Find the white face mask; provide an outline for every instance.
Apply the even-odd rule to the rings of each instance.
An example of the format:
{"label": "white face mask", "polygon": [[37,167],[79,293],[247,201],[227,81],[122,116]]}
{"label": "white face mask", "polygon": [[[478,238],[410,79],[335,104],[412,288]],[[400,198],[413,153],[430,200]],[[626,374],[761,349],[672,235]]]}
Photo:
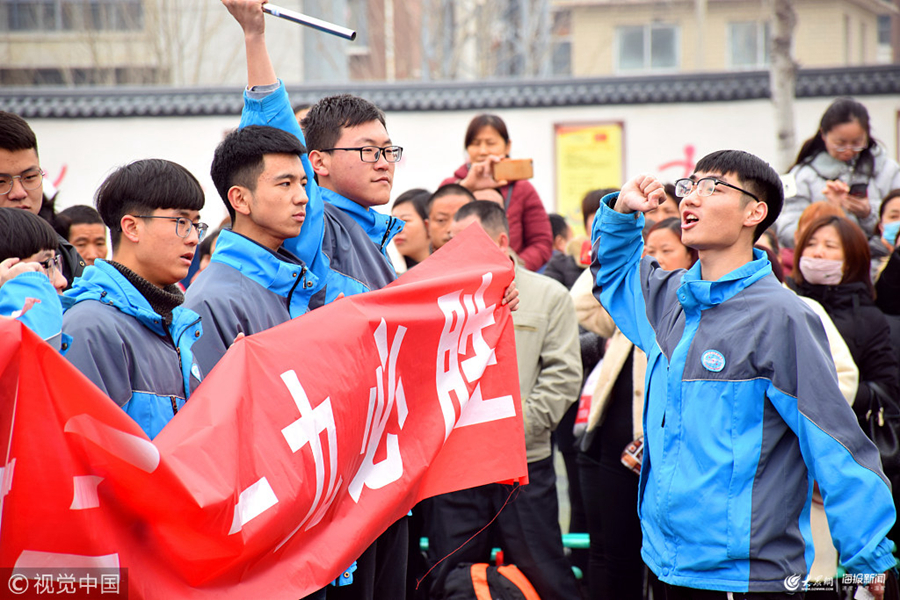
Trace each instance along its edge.
{"label": "white face mask", "polygon": [[836,285],[841,282],[843,275],[843,261],[805,257],[801,257],[799,264],[799,268],[804,280],[812,284],[825,285]]}

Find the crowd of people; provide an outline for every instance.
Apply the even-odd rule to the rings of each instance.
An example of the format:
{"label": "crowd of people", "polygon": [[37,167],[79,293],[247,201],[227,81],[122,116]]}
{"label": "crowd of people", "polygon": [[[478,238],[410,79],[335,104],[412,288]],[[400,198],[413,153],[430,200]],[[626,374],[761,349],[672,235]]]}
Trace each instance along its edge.
{"label": "crowd of people", "polygon": [[[263,0],[221,0],[244,32],[249,76],[241,122],[215,149],[210,174],[230,217],[213,231],[198,219],[206,197],[193,173],[164,158],[141,160],[116,168],[96,191],[95,206],[75,206],[54,214],[43,194],[37,139],[23,118],[0,111],[0,315],[17,317],[52,345],[134,419],[151,439],[171,420],[233,343],[347,296],[382,288],[438,250],[468,226],[480,227],[515,264],[515,281],[503,298],[513,312],[530,484],[519,489],[497,483],[428,499],[397,523],[386,523],[382,535],[334,582],[309,598],[469,598],[471,563],[490,562],[492,547],[520,569],[536,597],[546,599],[799,598],[812,584],[835,597],[856,593],[881,598],[894,566],[900,449],[876,445],[880,431],[900,426],[900,168],[874,138],[865,106],[847,97],[833,101],[784,180],[760,158],[738,151],[719,151],[700,159],[692,176],[665,185],[651,176],[636,177],[620,188],[591,190],[581,202],[586,236],[576,236],[563,215],[549,214],[528,179],[496,179],[493,166],[511,156],[511,135],[499,115],[473,117],[462,140],[469,159],[433,190],[413,189],[397,195],[390,208],[394,169],[404,150],[391,139],[384,114],[371,102],[349,94],[322,98],[298,119],[266,51]],[[561,453],[567,474],[572,531],[589,533],[590,549],[569,551],[562,544],[553,453]]]}

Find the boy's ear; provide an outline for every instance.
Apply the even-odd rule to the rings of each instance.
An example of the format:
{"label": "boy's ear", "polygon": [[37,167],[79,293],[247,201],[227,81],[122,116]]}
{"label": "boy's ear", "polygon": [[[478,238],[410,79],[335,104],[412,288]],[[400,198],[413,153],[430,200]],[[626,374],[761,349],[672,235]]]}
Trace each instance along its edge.
{"label": "boy's ear", "polygon": [[497,243],[499,248],[505,253],[510,246],[509,241],[509,235],[505,231],[501,231],[497,238]]}
{"label": "boy's ear", "polygon": [[754,202],[748,202],[746,216],[743,225],[746,227],[754,228],[765,219],[768,213],[768,207],[766,203],[757,201],[758,202]]}
{"label": "boy's ear", "polygon": [[311,165],[315,173],[320,177],[326,177],[329,175],[330,165],[330,154],[316,150],[311,150],[308,155]]}
{"label": "boy's ear", "polygon": [[229,188],[227,196],[230,204],[237,214],[249,215],[251,211],[250,205],[251,195],[250,191],[246,187],[235,185]]}
{"label": "boy's ear", "polygon": [[138,222],[140,220],[132,215],[127,214],[122,216],[120,222],[121,232],[121,236],[136,244],[140,238],[140,230]]}

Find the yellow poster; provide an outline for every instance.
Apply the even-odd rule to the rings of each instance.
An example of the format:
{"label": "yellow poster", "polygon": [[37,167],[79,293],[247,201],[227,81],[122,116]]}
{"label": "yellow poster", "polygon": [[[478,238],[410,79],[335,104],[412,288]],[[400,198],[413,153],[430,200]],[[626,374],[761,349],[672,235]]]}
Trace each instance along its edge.
{"label": "yellow poster", "polygon": [[581,201],[586,193],[595,189],[621,186],[623,170],[622,123],[606,123],[585,125],[556,125],[556,201],[557,211],[566,218],[577,234],[584,233],[582,224]]}

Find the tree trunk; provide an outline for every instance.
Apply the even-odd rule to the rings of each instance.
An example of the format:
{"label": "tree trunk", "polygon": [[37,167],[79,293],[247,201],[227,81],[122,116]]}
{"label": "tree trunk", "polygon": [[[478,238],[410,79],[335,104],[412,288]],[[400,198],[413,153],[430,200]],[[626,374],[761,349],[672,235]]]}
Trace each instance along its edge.
{"label": "tree trunk", "polygon": [[771,96],[775,114],[777,142],[777,161],[776,168],[783,172],[788,170],[793,161],[795,150],[794,100],[797,66],[793,57],[793,34],[797,20],[793,5],[793,0],[773,0],[774,13],[772,39],[770,77]]}

